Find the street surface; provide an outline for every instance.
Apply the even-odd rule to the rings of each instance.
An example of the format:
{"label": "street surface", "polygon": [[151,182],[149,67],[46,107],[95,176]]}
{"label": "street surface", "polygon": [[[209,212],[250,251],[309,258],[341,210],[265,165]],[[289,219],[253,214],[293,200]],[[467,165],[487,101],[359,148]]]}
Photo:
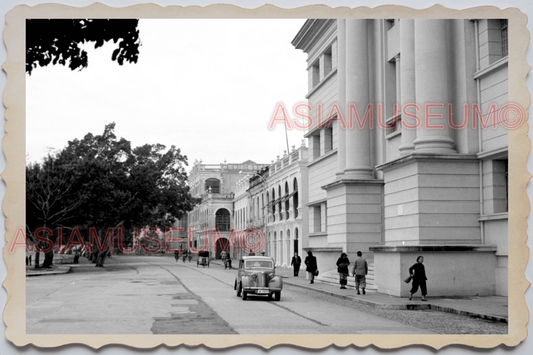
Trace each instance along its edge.
{"label": "street surface", "polygon": [[[195,260],[185,263],[166,256],[114,256],[106,260],[105,268],[97,268],[82,257],[79,265],[73,265],[69,274],[26,277],[26,334],[33,334],[435,334],[426,324],[411,324],[397,320],[388,315],[401,314],[390,310],[385,315],[355,307],[351,303],[285,284],[280,301],[269,301],[265,298],[251,296],[245,301],[238,297],[233,288],[236,270],[226,270],[220,265],[211,263],[209,267],[197,267]],[[454,316],[441,314],[440,317],[450,317]],[[411,310],[410,314],[422,314]]]}

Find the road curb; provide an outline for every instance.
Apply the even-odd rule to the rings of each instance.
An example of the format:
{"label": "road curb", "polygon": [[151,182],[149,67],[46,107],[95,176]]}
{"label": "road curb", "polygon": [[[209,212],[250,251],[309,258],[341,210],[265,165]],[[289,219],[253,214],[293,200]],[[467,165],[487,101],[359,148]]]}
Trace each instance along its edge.
{"label": "road curb", "polygon": [[348,295],[342,295],[332,292],[290,282],[284,281],[284,283],[301,288],[318,292],[343,299],[349,300],[376,308],[395,310],[432,310],[472,317],[499,322],[508,323],[508,319],[505,317],[466,311],[449,307],[437,305],[430,302],[418,303],[419,302],[414,303],[396,304],[377,302]]}
{"label": "road curb", "polygon": [[431,309],[434,310],[448,313],[452,313],[460,315],[483,319],[487,320],[500,322],[504,323],[508,323],[508,318],[499,316],[484,314],[472,312],[461,310],[455,309],[450,307],[446,307],[437,305],[431,305]]}
{"label": "road curb", "polygon": [[55,269],[56,270],[50,271],[40,271],[30,272],[26,271],[26,277],[45,276],[49,275],[53,275],[66,274],[70,272],[71,267],[69,266],[60,266]]}

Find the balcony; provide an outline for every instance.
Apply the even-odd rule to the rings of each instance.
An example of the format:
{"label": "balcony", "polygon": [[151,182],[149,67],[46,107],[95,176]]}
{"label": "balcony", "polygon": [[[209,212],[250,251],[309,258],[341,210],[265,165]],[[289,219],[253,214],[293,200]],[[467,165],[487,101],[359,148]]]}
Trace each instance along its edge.
{"label": "balcony", "polygon": [[205,193],[201,196],[202,202],[202,203],[207,201],[214,200],[222,200],[233,201],[235,197],[235,193]]}

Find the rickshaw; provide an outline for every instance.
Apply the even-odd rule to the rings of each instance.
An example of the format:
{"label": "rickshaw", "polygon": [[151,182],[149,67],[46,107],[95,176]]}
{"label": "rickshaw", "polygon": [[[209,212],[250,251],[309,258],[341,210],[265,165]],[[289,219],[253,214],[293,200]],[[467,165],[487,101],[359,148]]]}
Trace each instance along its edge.
{"label": "rickshaw", "polygon": [[209,252],[205,251],[203,251],[198,253],[197,266],[198,268],[200,264],[201,265],[205,268],[205,266],[209,267]]}

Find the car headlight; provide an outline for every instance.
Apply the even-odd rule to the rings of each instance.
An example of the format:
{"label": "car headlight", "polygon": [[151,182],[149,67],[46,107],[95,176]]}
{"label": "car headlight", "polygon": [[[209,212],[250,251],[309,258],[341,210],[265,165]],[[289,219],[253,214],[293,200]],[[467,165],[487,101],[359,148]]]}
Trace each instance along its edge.
{"label": "car headlight", "polygon": [[269,280],[271,280],[275,277],[275,273],[270,273],[268,274]]}
{"label": "car headlight", "polygon": [[252,273],[251,278],[254,282],[257,281],[257,274],[253,274]]}

